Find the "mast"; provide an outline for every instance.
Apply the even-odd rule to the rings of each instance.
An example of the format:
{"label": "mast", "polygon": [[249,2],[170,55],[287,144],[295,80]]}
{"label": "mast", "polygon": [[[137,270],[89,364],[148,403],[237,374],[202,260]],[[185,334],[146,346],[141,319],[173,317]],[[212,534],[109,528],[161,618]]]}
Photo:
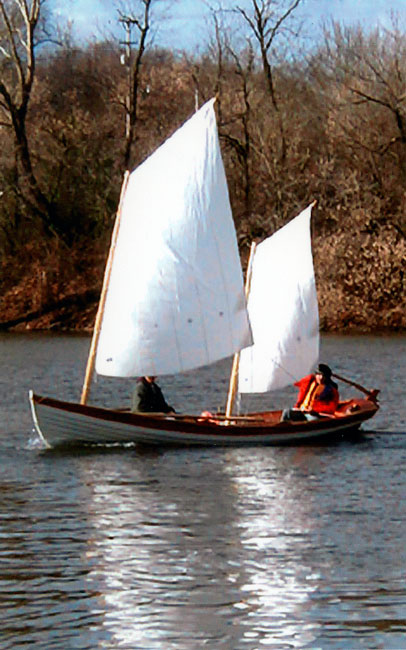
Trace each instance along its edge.
{"label": "mast", "polygon": [[[230,417],[235,399],[240,356],[240,351],[234,354],[230,378],[228,396],[225,417]],[[251,245],[246,277],[245,292],[246,302],[248,298],[250,290],[252,273],[252,266],[256,247],[256,243],[252,241]]]}
{"label": "mast", "polygon": [[109,253],[105,269],[103,283],[93,333],[82,391],[81,399],[80,403],[84,405],[87,401],[90,390],[91,381],[93,376],[97,345],[99,337],[110,277],[116,244],[121,220],[122,206],[123,200],[130,176],[130,172],[126,170],[124,177],[120,195],[119,205],[113,231]]}

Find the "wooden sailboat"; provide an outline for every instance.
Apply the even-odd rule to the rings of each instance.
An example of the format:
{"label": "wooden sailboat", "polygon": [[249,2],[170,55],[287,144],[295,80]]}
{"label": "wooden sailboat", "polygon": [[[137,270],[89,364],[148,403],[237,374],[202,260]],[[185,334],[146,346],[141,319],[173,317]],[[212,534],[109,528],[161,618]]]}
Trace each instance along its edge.
{"label": "wooden sailboat", "polygon": [[238,392],[263,392],[289,384],[311,370],[317,360],[319,343],[317,305],[310,241],[310,207],[270,238],[258,245],[252,263],[251,291],[247,302],[223,164],[220,151],[213,100],[207,103],[141,165],[125,178],[90,351],[81,402],[73,403],[29,393],[35,428],[45,444],[135,442],[158,444],[184,444],[223,445],[296,443],[354,430],[377,412],[376,391],[364,391],[365,397],[342,402],[333,417],[302,423],[280,422],[281,411],[261,412],[238,416],[232,414],[233,397],[229,397],[226,414],[217,416],[144,414],[87,405],[93,369],[102,376],[121,377],[175,374],[210,364],[234,354],[235,358],[233,384],[239,379]]}

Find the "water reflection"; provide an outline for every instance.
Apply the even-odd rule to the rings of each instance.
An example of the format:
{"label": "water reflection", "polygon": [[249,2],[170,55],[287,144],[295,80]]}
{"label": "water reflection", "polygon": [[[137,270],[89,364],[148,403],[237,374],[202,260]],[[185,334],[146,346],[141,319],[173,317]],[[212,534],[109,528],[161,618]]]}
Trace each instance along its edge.
{"label": "water reflection", "polygon": [[[247,612],[253,614],[247,617],[245,637],[253,640],[263,648],[302,648],[317,638],[318,623],[306,624],[306,614],[311,596],[317,588],[319,577],[306,558],[306,550],[309,546],[314,520],[309,511],[309,503],[303,495],[303,479],[298,478],[293,466],[286,468],[284,462],[284,454],[257,452],[248,456],[244,451],[234,450],[230,452],[229,473],[236,490],[236,517],[234,526],[240,540],[242,552],[243,570],[246,580],[241,588]],[[291,461],[293,456],[288,451],[288,456]],[[308,449],[306,455],[313,453]]]}
{"label": "water reflection", "polygon": [[142,456],[142,463],[135,459],[123,459],[123,466],[106,480],[103,470],[92,476],[92,497],[89,503],[89,522],[92,528],[86,555],[92,566],[87,578],[90,590],[98,589],[102,595],[104,626],[118,647],[133,648],[137,647],[162,648],[169,640],[179,648],[202,647],[211,642],[216,647],[237,648],[242,631],[238,606],[241,602],[240,540],[235,536],[235,496],[224,468],[224,457],[222,453],[205,457],[189,450]]}
{"label": "water reflection", "polygon": [[314,548],[318,519],[314,512],[312,469],[317,467],[320,476],[320,450],[310,448],[302,451],[244,450],[212,451],[206,454],[192,450],[152,453],[122,458],[122,466],[106,476],[104,461],[86,477],[91,497],[88,504],[88,522],[92,531],[89,535],[86,556],[91,568],[87,576],[88,590],[101,593],[99,606],[103,613],[103,627],[118,646],[126,648],[140,647],[159,648],[170,638],[178,648],[202,647],[208,643],[216,643],[216,647],[243,648],[266,644],[267,648],[304,647],[318,638],[320,624],[308,616],[313,597],[328,572],[328,558],[321,570],[315,567]]}
{"label": "water reflection", "polygon": [[[246,573],[251,578],[246,587],[249,605],[256,606],[251,638],[255,630],[258,642],[268,647],[333,647],[339,635],[338,648],[353,648],[388,647],[383,644],[386,614],[382,607],[383,599],[391,613],[393,638],[399,643],[401,632],[406,632],[404,603],[406,596],[404,585],[400,587],[406,564],[406,554],[397,532],[397,521],[405,519],[405,508],[402,504],[394,520],[394,502],[401,504],[398,477],[388,475],[388,490],[378,494],[372,476],[385,474],[384,469],[375,458],[373,445],[368,442],[358,445],[342,445],[335,448],[305,448],[298,450],[283,450],[274,457],[260,453],[248,462],[241,451],[233,451],[232,475],[240,494],[237,504],[242,513],[239,521]],[[391,586],[383,597],[382,587],[389,579]],[[360,626],[361,621],[369,621],[367,626]]]}
{"label": "water reflection", "polygon": [[[86,522],[81,513],[84,498],[81,485],[71,463],[62,465],[54,460],[52,468],[46,461],[38,463],[28,451],[24,456],[25,464],[6,464],[5,458],[1,458],[0,521],[0,606],[1,647],[14,649],[31,645],[41,648],[66,650],[66,637],[74,630],[73,636],[78,636],[79,623],[86,627],[94,620],[93,594],[86,591],[84,577],[88,568],[82,561],[82,550],[85,546],[87,534]],[[93,647],[84,640],[80,647],[84,650]],[[63,491],[58,486],[60,480],[63,484]]]}

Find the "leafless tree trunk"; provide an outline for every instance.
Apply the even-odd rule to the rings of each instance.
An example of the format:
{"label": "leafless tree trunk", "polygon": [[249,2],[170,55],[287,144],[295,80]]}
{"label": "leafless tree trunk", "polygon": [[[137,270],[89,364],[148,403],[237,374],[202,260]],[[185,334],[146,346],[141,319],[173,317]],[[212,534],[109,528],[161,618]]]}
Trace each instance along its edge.
{"label": "leafless tree trunk", "polygon": [[[243,52],[239,53],[233,45],[229,25],[222,24],[222,19],[227,14],[221,6],[217,9],[211,8],[211,17],[214,29],[209,51],[215,66],[216,74],[212,81],[213,87],[212,94],[216,95],[218,99],[217,105],[218,111],[220,137],[235,153],[242,170],[242,184],[238,183],[242,189],[244,209],[244,215],[249,215],[251,211],[251,148],[250,119],[251,112],[250,97],[255,57],[253,49],[249,40]],[[233,76],[238,79],[238,87],[236,91],[238,95],[234,99],[233,108],[233,117],[229,117],[226,125],[222,103],[223,90],[226,97],[229,83],[231,70]],[[197,69],[193,76],[197,92],[200,94],[200,87]]]}
{"label": "leafless tree trunk", "polygon": [[240,116],[242,127],[242,137],[237,139],[228,134],[222,136],[232,145],[236,152],[242,166],[243,174],[244,206],[245,215],[248,216],[251,212],[252,195],[251,188],[251,141],[250,122],[251,116],[250,93],[250,84],[254,61],[254,54],[249,44],[246,56],[246,62],[243,61],[243,57],[238,55],[231,47],[228,47],[228,51],[235,64],[236,73],[240,81],[243,107]]}
{"label": "leafless tree trunk", "polygon": [[48,230],[51,226],[50,211],[50,204],[42,192],[34,172],[32,162],[26,127],[27,115],[35,73],[35,52],[36,40],[35,35],[39,25],[41,9],[46,0],[0,0],[0,126],[12,129],[16,148],[17,160],[17,172],[22,194],[41,218]]}
{"label": "leafless tree trunk", "polygon": [[[136,11],[132,12],[128,10],[119,9],[119,20],[126,29],[125,52],[125,61],[128,72],[128,94],[125,102],[126,122],[125,144],[123,158],[125,170],[129,168],[131,158],[132,148],[136,138],[136,125],[138,117],[138,106],[141,68],[143,56],[146,48],[150,25],[151,10],[154,0],[138,0],[136,3]],[[134,27],[138,36],[135,44],[131,41],[133,30]],[[130,7],[134,4],[130,2]]]}
{"label": "leafless tree trunk", "polygon": [[281,140],[280,153],[280,158],[283,163],[286,159],[287,149],[286,137],[284,125],[280,110],[279,103],[276,91],[272,64],[271,61],[272,51],[276,38],[280,35],[291,15],[303,0],[290,0],[288,3],[283,0],[251,0],[252,11],[249,11],[239,6],[236,11],[242,15],[252,31],[259,45],[266,87],[270,97],[277,118]]}

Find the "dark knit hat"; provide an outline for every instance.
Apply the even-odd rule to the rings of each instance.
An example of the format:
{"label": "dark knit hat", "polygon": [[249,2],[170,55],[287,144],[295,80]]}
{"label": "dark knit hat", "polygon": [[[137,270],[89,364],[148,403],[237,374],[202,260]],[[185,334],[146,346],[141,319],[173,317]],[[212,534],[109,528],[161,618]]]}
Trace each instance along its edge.
{"label": "dark knit hat", "polygon": [[332,371],[328,365],[321,363],[318,365],[317,372],[323,374],[326,378],[330,379],[332,375]]}

